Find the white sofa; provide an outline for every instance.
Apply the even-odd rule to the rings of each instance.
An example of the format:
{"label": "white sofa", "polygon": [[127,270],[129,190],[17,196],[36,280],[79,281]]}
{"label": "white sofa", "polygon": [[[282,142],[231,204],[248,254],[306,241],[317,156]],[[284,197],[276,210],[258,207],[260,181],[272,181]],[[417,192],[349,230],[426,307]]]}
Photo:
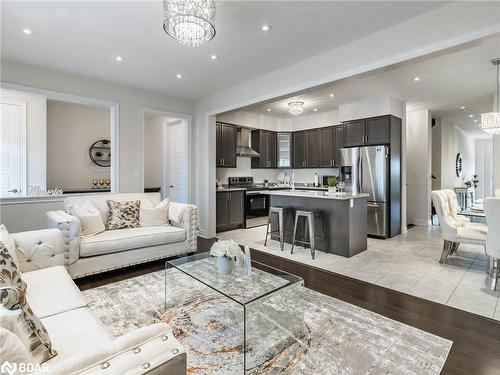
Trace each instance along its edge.
{"label": "white sofa", "polygon": [[143,227],[105,231],[96,235],[81,237],[80,232],[81,224],[78,218],[69,214],[72,205],[82,205],[87,201],[91,201],[100,212],[104,223],[106,223],[108,212],[107,200],[123,201],[138,200],[142,203],[148,201],[154,205],[158,204],[161,200],[160,193],[111,193],[68,197],[64,201],[65,211],[53,211],[47,213],[49,227],[62,230],[67,248],[64,254],[65,264],[72,278],[77,278],[114,269],[196,251],[197,243],[197,230],[198,218],[196,206],[185,204],[170,202],[169,212],[173,211],[181,212],[181,216],[175,220],[170,219],[172,226]]}
{"label": "white sofa", "polygon": [[99,320],[91,312],[86,301],[64,266],[66,249],[62,232],[56,228],[11,234],[16,243],[22,278],[27,284],[27,299],[33,311],[41,320],[48,332],[54,349],[59,353],[47,362],[49,374],[99,374],[108,375],[129,374],[165,374],[178,375],[186,373],[186,355],[184,349],[172,334],[170,327],[165,323],[155,324],[137,329],[117,338],[113,338]]}

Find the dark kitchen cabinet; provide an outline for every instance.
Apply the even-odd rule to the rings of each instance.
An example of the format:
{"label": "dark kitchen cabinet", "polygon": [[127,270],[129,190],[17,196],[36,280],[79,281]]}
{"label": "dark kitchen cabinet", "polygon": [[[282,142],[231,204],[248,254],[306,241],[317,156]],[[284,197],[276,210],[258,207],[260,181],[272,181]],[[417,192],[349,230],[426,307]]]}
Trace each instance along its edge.
{"label": "dark kitchen cabinet", "polygon": [[341,125],[334,127],[334,166],[339,166],[341,162],[341,150],[344,146],[344,127]]}
{"label": "dark kitchen cabinet", "polygon": [[350,121],[343,124],[344,128],[344,147],[352,147],[365,145],[364,144],[366,128],[366,122],[363,118],[363,120]]}
{"label": "dark kitchen cabinet", "polygon": [[216,230],[217,232],[239,228],[243,228],[245,225],[245,206],[244,208],[245,195],[245,191],[218,191],[216,194]]}
{"label": "dark kitchen cabinet", "polygon": [[391,116],[383,116],[385,117],[371,118],[366,120],[366,132],[365,145],[375,145],[388,144],[390,143],[391,129]]}
{"label": "dark kitchen cabinet", "polygon": [[318,168],[320,165],[320,144],[319,129],[315,129],[311,130],[306,130],[306,168]]}
{"label": "dark kitchen cabinet", "polygon": [[301,131],[293,133],[293,168],[318,168],[320,164],[320,147],[319,142],[320,136],[319,129],[313,129],[311,130]]}
{"label": "dark kitchen cabinet", "polygon": [[231,125],[220,123],[216,123],[216,153],[217,157],[216,164],[217,167],[232,168],[236,168],[236,158],[237,128]]}
{"label": "dark kitchen cabinet", "polygon": [[306,168],[306,131],[300,131],[293,134],[293,168]]}
{"label": "dark kitchen cabinet", "polygon": [[251,134],[251,138],[252,148],[260,154],[260,157],[255,157],[251,159],[251,167],[255,169],[256,168],[277,168],[277,133],[275,132],[264,130],[253,130]]}
{"label": "dark kitchen cabinet", "polygon": [[351,147],[373,145],[383,145],[391,143],[391,121],[394,116],[382,116],[378,117],[364,119],[344,122],[344,147]]}
{"label": "dark kitchen cabinet", "polygon": [[334,166],[334,151],[335,146],[334,142],[335,138],[335,127],[328,127],[319,129],[320,147],[320,167],[330,167]]}

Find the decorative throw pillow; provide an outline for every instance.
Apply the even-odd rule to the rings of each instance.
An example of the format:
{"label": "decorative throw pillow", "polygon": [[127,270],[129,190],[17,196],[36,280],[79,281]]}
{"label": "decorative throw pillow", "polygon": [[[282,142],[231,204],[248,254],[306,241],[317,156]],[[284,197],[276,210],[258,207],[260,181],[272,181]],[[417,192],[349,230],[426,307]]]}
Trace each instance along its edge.
{"label": "decorative throw pillow", "polygon": [[2,326],[7,329],[16,334],[24,344],[36,362],[41,363],[57,355],[57,353],[53,348],[48,333],[40,320],[33,312],[26,299],[26,283],[21,279],[21,275],[9,252],[1,241],[0,244],[0,304],[2,315]]}
{"label": "decorative throw pillow", "polygon": [[72,214],[77,217],[78,217],[81,223],[81,236],[89,236],[97,234],[105,231],[105,227],[99,210],[95,207],[93,203],[87,200],[82,206],[74,205],[72,207]]}
{"label": "decorative throw pillow", "polygon": [[0,225],[0,241],[2,242],[9,252],[13,260],[17,267],[19,267],[19,263],[16,252],[16,245],[14,240],[10,235],[7,230],[4,224]]}
{"label": "decorative throw pillow", "polygon": [[106,228],[107,230],[111,230],[131,228],[139,227],[140,207],[140,200],[131,201],[125,202],[120,202],[111,200],[107,200],[107,204],[109,209],[109,214],[107,219]]}
{"label": "decorative throw pillow", "polygon": [[142,202],[140,208],[140,227],[163,226],[170,224],[168,217],[170,200],[169,201],[168,197],[155,206],[151,203],[147,201]]}

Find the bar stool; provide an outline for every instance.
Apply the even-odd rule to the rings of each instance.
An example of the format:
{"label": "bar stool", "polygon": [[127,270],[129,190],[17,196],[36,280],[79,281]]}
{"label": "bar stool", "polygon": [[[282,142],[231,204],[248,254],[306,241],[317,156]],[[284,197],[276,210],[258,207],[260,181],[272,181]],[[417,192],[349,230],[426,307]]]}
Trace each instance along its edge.
{"label": "bar stool", "polygon": [[[320,227],[321,240],[324,242],[325,239],[323,227],[321,220],[321,215],[319,211],[313,211],[297,210],[295,214],[295,219],[293,236],[292,243],[291,254],[293,254],[295,243],[299,243],[305,245],[309,245],[311,250],[311,254],[313,261],[315,258],[315,248],[316,250],[315,241],[315,218],[319,219],[321,224]],[[305,223],[307,223],[309,235],[309,241],[305,241],[305,233],[302,241],[296,239],[297,229],[298,223],[300,218],[304,218]]]}
{"label": "bar stool", "polygon": [[[291,209],[287,207],[277,207],[271,206],[269,210],[267,228],[266,232],[266,236],[264,246],[268,246],[267,245],[268,236],[278,232],[280,241],[280,247],[281,251],[284,251],[284,216],[285,212]],[[278,230],[271,230],[270,225],[271,227],[271,222],[273,214],[277,215],[278,223]]]}

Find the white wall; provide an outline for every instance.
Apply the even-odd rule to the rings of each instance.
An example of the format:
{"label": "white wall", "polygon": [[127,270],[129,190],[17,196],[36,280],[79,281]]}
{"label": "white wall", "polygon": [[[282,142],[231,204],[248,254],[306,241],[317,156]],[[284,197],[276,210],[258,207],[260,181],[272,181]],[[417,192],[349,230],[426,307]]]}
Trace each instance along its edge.
{"label": "white wall", "polygon": [[46,98],[42,96],[34,95],[2,89],[0,93],[3,100],[11,100],[26,103],[26,168],[26,177],[27,185],[37,185],[44,189],[46,188],[46,154],[47,150],[46,141],[46,128],[47,124],[46,103]]}
{"label": "white wall", "polygon": [[486,197],[493,196],[493,145],[491,139],[479,139],[475,141],[475,171],[478,176],[479,183],[476,189],[476,199],[482,199]]}
{"label": "white wall", "polygon": [[119,102],[119,134],[120,140],[119,145],[120,149],[119,164],[119,184],[121,192],[137,192],[141,190],[140,171],[143,167],[141,155],[141,126],[143,108],[149,108],[169,112],[192,115],[194,107],[192,101],[173,98],[163,94],[131,87],[96,80],[49,69],[1,60],[1,75],[2,83],[8,83],[82,96],[115,102]]}
{"label": "white wall", "polygon": [[431,205],[430,201],[431,181],[431,116],[429,110],[416,111],[408,112],[406,118],[406,129],[407,171],[406,175],[407,189],[407,222],[411,224],[427,226],[431,224]]}
{"label": "white wall", "polygon": [[493,190],[500,189],[500,135],[494,135],[492,140],[493,146]]}
{"label": "white wall", "polygon": [[[441,161],[441,189],[453,189],[454,187],[463,186],[463,182],[471,180],[475,172],[475,139],[463,131],[444,119],[442,119],[441,126],[442,126]],[[456,157],[459,152],[463,157],[463,170],[464,180],[460,177],[456,177]]]}
{"label": "white wall", "polygon": [[110,113],[109,109],[98,108],[77,104],[48,100],[47,105],[47,188],[76,189],[88,189],[92,187],[92,178],[105,179],[110,178],[110,168],[97,166],[91,160],[89,156],[89,147],[95,142],[102,139],[110,140],[111,136]]}
{"label": "white wall", "polygon": [[166,118],[161,116],[145,116],[144,123],[144,181],[145,187],[163,187],[165,168],[166,167],[164,158],[165,144],[165,125]]}

